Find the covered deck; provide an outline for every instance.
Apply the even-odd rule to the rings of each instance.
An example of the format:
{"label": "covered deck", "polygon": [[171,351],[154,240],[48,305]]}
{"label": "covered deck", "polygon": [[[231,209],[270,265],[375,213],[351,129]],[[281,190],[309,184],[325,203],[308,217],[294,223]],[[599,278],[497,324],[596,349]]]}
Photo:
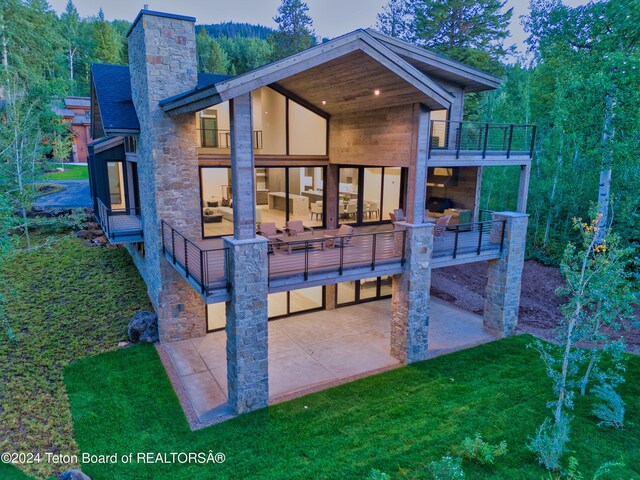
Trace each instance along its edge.
{"label": "covered deck", "polygon": [[[379,225],[381,226],[359,228],[348,238],[325,235],[323,230],[314,230],[313,236],[300,240],[293,237],[288,241],[269,242],[268,266],[269,272],[269,293],[372,277],[397,274],[403,272],[406,250],[406,232],[398,225]],[[203,297],[208,304],[229,300],[230,285],[228,279],[228,252],[222,239],[190,241],[164,221],[162,227],[163,247],[166,258],[176,269]],[[504,221],[490,221],[458,225],[435,232],[432,257],[433,267],[439,267],[498,258],[501,253],[504,237]]]}
{"label": "covered deck", "polygon": [[[391,300],[383,300],[327,311],[322,311],[275,320],[269,323],[269,399],[272,404],[386,370],[399,367],[401,363],[390,355]],[[192,427],[199,427],[233,413],[227,402],[227,379],[226,334],[221,330],[196,339],[182,341],[161,346],[165,363],[188,417],[193,419]],[[430,356],[434,356],[494,340],[493,336],[484,330],[481,317],[461,310],[441,300],[431,299],[428,343]]]}

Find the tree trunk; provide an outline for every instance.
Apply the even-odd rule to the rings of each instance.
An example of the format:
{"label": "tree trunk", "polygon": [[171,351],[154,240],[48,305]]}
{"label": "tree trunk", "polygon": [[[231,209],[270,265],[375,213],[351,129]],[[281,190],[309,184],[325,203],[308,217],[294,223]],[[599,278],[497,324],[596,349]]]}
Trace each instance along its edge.
{"label": "tree trunk", "polygon": [[546,247],[550,231],[551,224],[552,214],[555,208],[555,202],[557,185],[558,179],[562,169],[563,160],[562,156],[562,152],[559,152],[557,159],[557,163],[556,170],[554,174],[553,184],[551,193],[550,198],[549,208],[543,241],[543,247]]}
{"label": "tree trunk", "polygon": [[602,243],[604,239],[608,225],[608,217],[610,201],[610,192],[612,172],[613,156],[613,139],[615,131],[613,123],[614,115],[615,98],[613,94],[615,85],[607,96],[605,106],[605,114],[602,135],[602,159],[598,195],[597,209],[600,220],[598,225],[599,229],[596,234],[597,243]]}
{"label": "tree trunk", "polygon": [[0,40],[2,52],[2,64],[5,71],[8,70],[8,43],[6,33],[6,29],[4,15],[0,7]]}

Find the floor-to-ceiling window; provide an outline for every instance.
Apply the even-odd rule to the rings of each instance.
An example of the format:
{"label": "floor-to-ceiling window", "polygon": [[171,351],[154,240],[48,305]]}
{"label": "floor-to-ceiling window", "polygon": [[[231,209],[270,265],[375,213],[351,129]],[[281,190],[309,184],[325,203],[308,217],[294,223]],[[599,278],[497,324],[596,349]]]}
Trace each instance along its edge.
{"label": "floor-to-ceiling window", "polygon": [[107,162],[108,183],[110,203],[111,209],[124,209],[126,206],[125,191],[124,187],[125,183],[124,179],[123,162]]}
{"label": "floor-to-ceiling window", "polygon": [[339,189],[338,216],[340,223],[357,224],[357,225],[372,224],[390,220],[389,212],[402,207],[403,187],[403,169],[399,167],[362,167],[340,167],[339,172]]}
{"label": "floor-to-ceiling window", "polygon": [[257,167],[255,171],[256,193],[256,207],[258,215],[257,223],[266,222],[275,223],[278,228],[283,228],[288,220],[302,220],[305,225],[319,227],[324,225],[324,199],[325,167]]}
{"label": "floor-to-ceiling window", "polygon": [[369,301],[391,297],[391,276],[384,276],[382,277],[371,278],[352,281],[337,283],[337,306],[344,306]]}
{"label": "floor-to-ceiling window", "polygon": [[202,215],[203,237],[213,237],[233,234],[234,214],[232,195],[231,168],[225,167],[202,167],[200,170],[200,178],[202,201]]}

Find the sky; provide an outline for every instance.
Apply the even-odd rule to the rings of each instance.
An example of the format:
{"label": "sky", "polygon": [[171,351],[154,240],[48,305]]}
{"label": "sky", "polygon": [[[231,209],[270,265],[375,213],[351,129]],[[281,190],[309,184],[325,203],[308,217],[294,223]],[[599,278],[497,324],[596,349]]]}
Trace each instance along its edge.
{"label": "sky", "polygon": [[[132,21],[144,4],[148,4],[151,10],[162,11],[196,17],[198,23],[218,23],[226,21],[244,22],[276,27],[273,19],[281,0],[183,0],[179,2],[172,0],[73,0],[82,17],[96,15],[100,7],[108,20],[121,19]],[[356,29],[374,26],[377,14],[388,0],[307,0],[310,15],[313,19],[316,34],[322,37],[332,38]],[[511,34],[510,44],[515,44],[520,52],[525,50],[524,41],[526,37],[519,18],[528,12],[528,0],[507,0],[507,8],[513,7],[514,11],[510,28]],[[48,0],[58,14],[64,10],[67,0]],[[586,0],[564,0],[565,4],[573,6],[587,3]]]}

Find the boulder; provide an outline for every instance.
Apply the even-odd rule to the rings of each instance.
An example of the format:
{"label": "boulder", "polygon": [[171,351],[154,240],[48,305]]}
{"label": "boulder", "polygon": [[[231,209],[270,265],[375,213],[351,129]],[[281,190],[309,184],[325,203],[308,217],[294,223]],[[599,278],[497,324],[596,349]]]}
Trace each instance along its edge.
{"label": "boulder", "polygon": [[58,476],[58,480],[91,480],[91,478],[78,469],[71,469],[62,473]]}
{"label": "boulder", "polygon": [[142,310],[133,315],[128,327],[128,334],[129,338],[132,343],[155,343],[159,341],[158,326],[158,320],[157,315],[153,312]]}
{"label": "boulder", "polygon": [[102,228],[100,227],[99,223],[92,221],[88,221],[84,224],[84,228],[88,230],[94,230]]}
{"label": "boulder", "polygon": [[90,239],[94,238],[94,236],[90,231],[84,230],[80,230],[76,232],[76,237],[82,239]]}
{"label": "boulder", "polygon": [[103,236],[104,234],[103,230],[99,227],[95,229],[88,230],[91,234],[92,236],[96,237]]}
{"label": "boulder", "polygon": [[107,238],[104,236],[99,236],[101,237],[94,238],[92,241],[95,245],[100,246],[105,246],[108,242]]}

